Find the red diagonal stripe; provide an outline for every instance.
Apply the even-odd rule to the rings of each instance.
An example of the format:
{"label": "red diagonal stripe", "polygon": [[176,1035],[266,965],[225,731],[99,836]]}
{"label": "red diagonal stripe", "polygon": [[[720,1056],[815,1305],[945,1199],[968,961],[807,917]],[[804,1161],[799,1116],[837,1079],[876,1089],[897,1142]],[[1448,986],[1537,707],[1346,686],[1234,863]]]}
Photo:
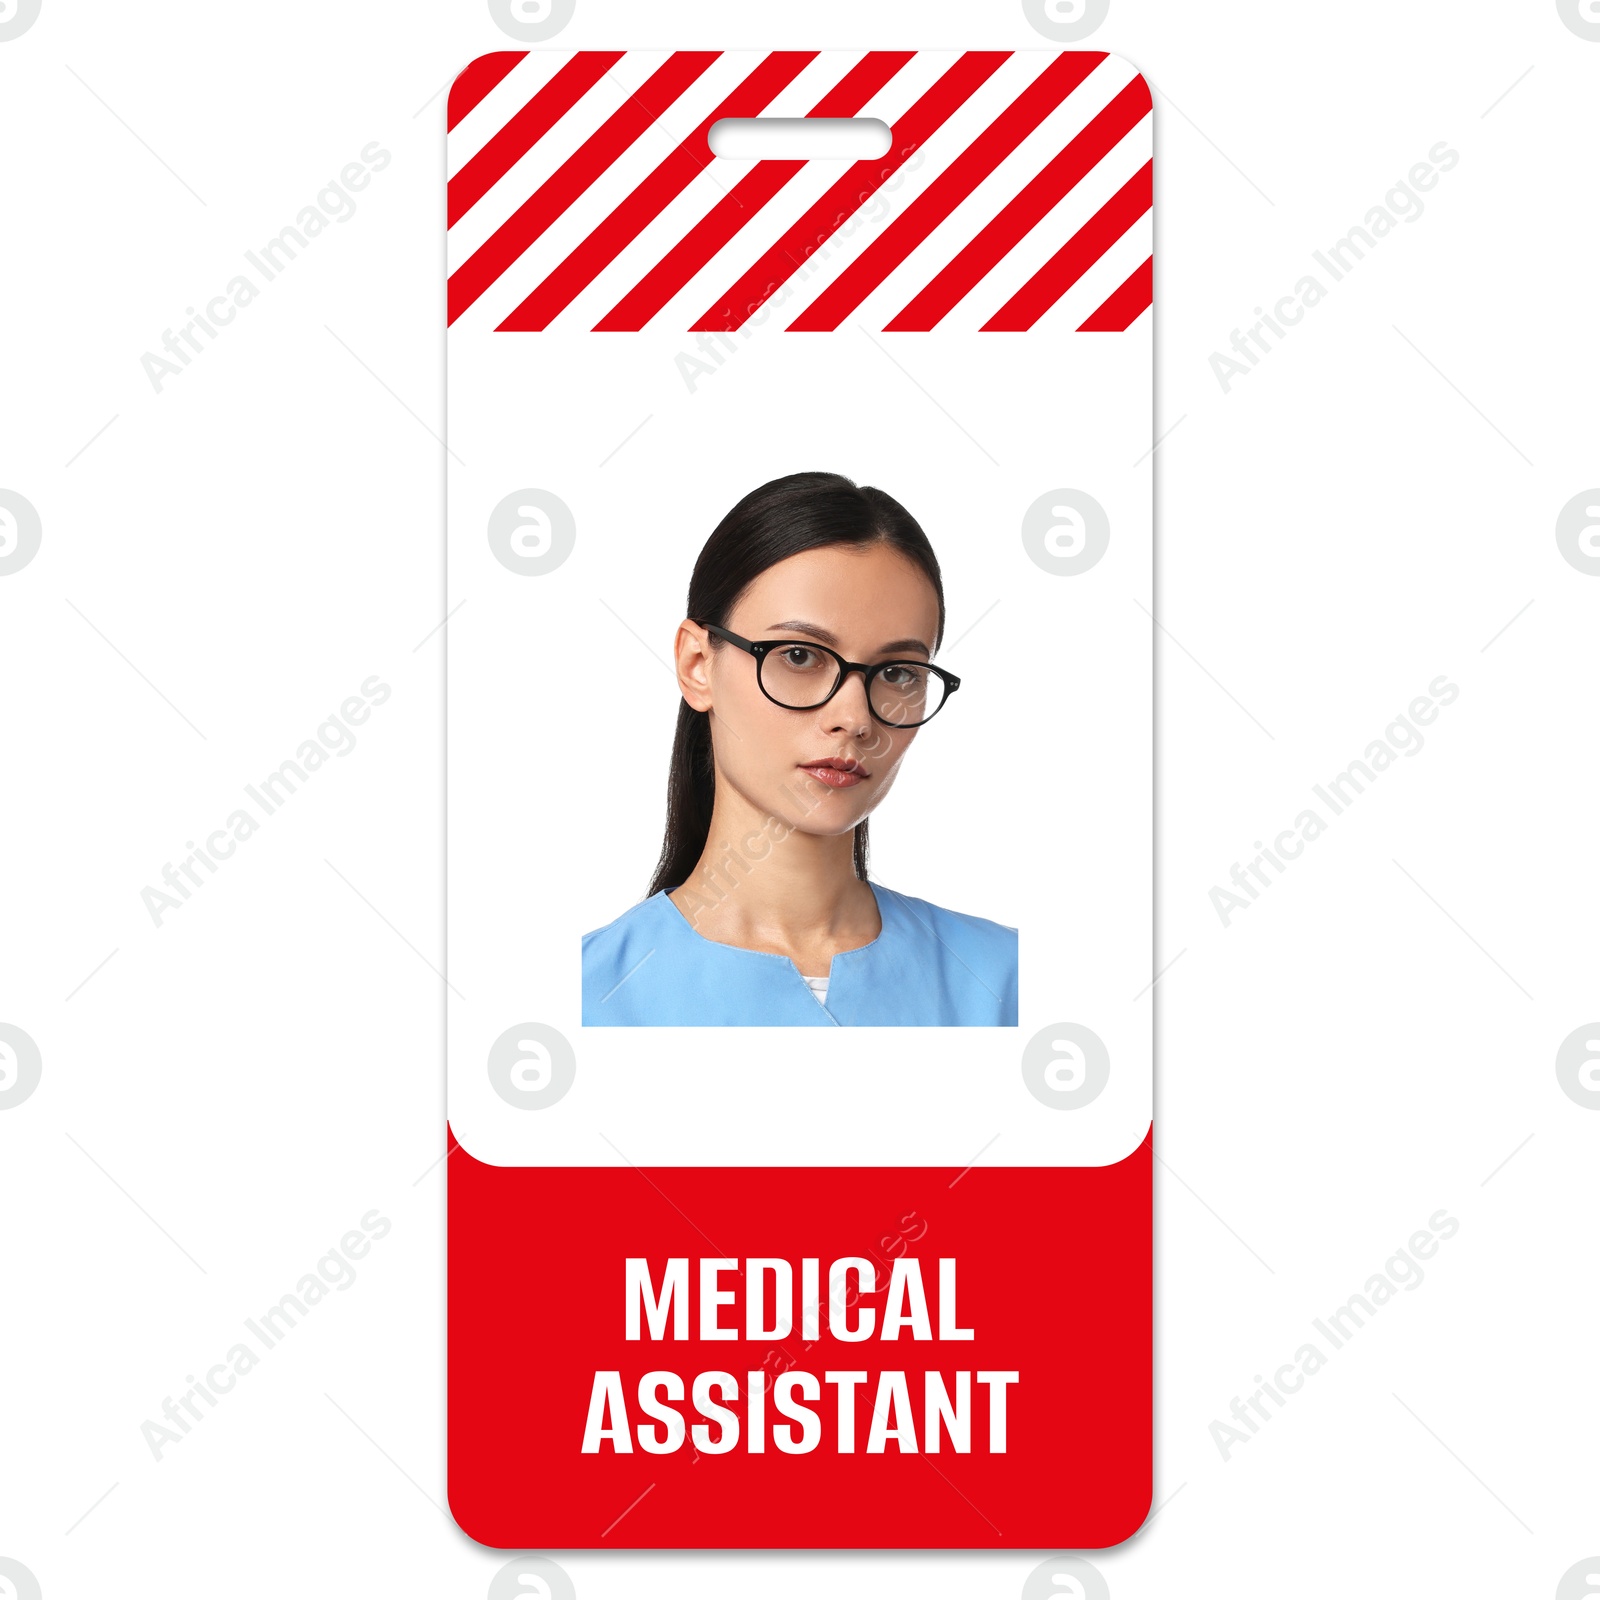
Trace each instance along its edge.
{"label": "red diagonal stripe", "polygon": [[598,82],[610,65],[621,59],[621,52],[580,52],[574,55],[447,183],[447,226],[452,226]]}
{"label": "red diagonal stripe", "polygon": [[452,82],[447,99],[447,128],[452,131],[525,56],[527,52],[503,51],[481,56],[472,61]]}
{"label": "red diagonal stripe", "polygon": [[702,316],[691,325],[691,331],[727,331],[738,328],[815,252],[1008,57],[1010,52],[967,52],[894,124],[890,151],[883,157],[857,162]]}
{"label": "red diagonal stripe", "polygon": [[[805,164],[805,161],[760,161],[694,226],[596,326],[596,331],[636,331],[643,328]],[[912,58],[914,52],[868,52],[807,114],[811,116],[853,116]]]}
{"label": "red diagonal stripe", "polygon": [[930,331],[1050,210],[1150,112],[1151,98],[1144,79],[1136,78],[1025,186],[886,327],[886,331]]}
{"label": "red diagonal stripe", "polygon": [[1103,305],[1080,326],[1079,332],[1125,332],[1153,302],[1153,259],[1147,259],[1106,301]]}
{"label": "red diagonal stripe", "polygon": [[1023,331],[1032,327],[1038,319],[1153,206],[1153,163],[1149,162],[1131,179],[983,325],[982,331]]}
{"label": "red diagonal stripe", "polygon": [[721,54],[714,52],[675,52],[500,228],[450,277],[447,289],[448,321],[454,323],[543,233]]}
{"label": "red diagonal stripe", "polygon": [[837,328],[908,255],[1063,102],[1106,56],[1097,52],[1062,52],[963,152],[950,163],[884,232],[841,272],[789,326],[789,331],[831,331]]}
{"label": "red diagonal stripe", "polygon": [[715,158],[706,140],[711,125],[722,117],[754,117],[819,54],[813,52],[774,52],[768,55],[587,238],[572,251],[499,326],[499,331],[541,332]]}

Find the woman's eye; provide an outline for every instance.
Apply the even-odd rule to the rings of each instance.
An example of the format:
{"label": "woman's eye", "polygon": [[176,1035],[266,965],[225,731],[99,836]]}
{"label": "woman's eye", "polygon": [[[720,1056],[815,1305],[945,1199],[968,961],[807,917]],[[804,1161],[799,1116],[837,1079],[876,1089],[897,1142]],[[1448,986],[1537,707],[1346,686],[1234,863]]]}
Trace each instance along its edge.
{"label": "woman's eye", "polygon": [[821,658],[818,653],[806,647],[795,646],[786,648],[781,654],[785,665],[795,670],[808,670],[819,664]]}
{"label": "woman's eye", "polygon": [[911,686],[914,680],[914,670],[906,667],[890,667],[883,672],[882,677],[889,686],[897,688],[907,688]]}

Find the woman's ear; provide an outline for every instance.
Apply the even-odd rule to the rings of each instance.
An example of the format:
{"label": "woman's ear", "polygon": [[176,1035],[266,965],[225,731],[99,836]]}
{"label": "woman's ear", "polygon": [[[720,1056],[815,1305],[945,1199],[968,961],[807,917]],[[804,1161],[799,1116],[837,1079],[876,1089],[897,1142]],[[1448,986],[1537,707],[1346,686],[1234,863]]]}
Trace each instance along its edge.
{"label": "woman's ear", "polygon": [[712,646],[709,635],[698,625],[686,619],[679,626],[675,641],[676,674],[681,694],[694,711],[704,712],[711,708],[710,662]]}

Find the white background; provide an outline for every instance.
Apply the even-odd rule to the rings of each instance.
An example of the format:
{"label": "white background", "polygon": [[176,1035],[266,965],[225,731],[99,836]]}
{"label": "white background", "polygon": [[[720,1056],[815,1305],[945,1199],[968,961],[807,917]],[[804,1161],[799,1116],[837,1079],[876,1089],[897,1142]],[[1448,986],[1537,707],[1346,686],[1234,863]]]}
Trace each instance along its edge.
{"label": "white background", "polygon": [[[450,518],[448,901],[450,1123],[478,1160],[593,1165],[1106,1165],[1138,1149],[1151,1125],[1151,694],[1149,476],[1128,469],[1150,449],[1150,344],[1145,327],[1113,339],[1048,333],[1009,338],[975,332],[870,338],[857,326],[807,340],[768,321],[691,392],[673,362],[694,340],[684,333],[500,335],[485,325],[452,331],[449,380]],[[886,489],[920,520],[941,562],[948,620],[939,660],[964,678],[958,699],[919,735],[873,825],[871,875],[888,888],[1019,929],[1019,1026],[1004,1029],[844,1028],[819,1048],[812,1029],[580,1028],[580,938],[642,900],[660,844],[670,743],[679,701],[670,655],[695,557],[730,507],[768,478],[819,466]],[[1113,531],[1102,559],[1078,576],[1044,571],[1019,533],[1027,508],[1057,487],[1080,485],[1100,498]],[[492,510],[529,481],[568,500],[577,528],[573,553],[549,573],[508,571],[485,536]],[[1031,1039],[1067,1019],[1096,1031],[1114,1064],[1102,1093],[1072,1113],[1035,1099],[1020,1067]],[[578,1058],[571,1092],[534,1112],[500,1098],[485,1067],[493,1042],[528,1020],[561,1031]],[[967,437],[912,384],[949,399],[979,433]]]}
{"label": "white background", "polygon": [[[471,1546],[444,1512],[442,1070],[441,674],[443,349],[441,88],[459,63],[504,41],[483,5],[119,6],[48,1],[30,32],[1,46],[0,481],[40,510],[44,548],[0,589],[4,733],[0,1015],[40,1043],[45,1077],[27,1104],[1,1113],[0,1552],[34,1572],[45,1595],[484,1594],[506,1557]],[[1127,1548],[1092,1558],[1113,1596],[1552,1595],[1572,1564],[1600,1553],[1593,1443],[1597,1114],[1561,1093],[1552,1064],[1561,1039],[1596,1018],[1593,668],[1600,581],[1562,560],[1553,533],[1560,507],[1596,483],[1593,113],[1600,49],[1563,25],[1553,0],[1352,10],[1120,1],[1092,41],[1143,66],[1157,93],[1161,789],[1158,1332],[1157,1517]],[[897,16],[822,0],[803,17],[736,4],[581,6],[560,45],[1039,45],[1018,6],[928,5]],[[1017,1594],[1039,1556],[635,1557],[563,1556],[578,1593],[809,1594]],[[158,931],[138,893],[373,672],[394,687],[350,756],[333,761]],[[138,359],[374,138],[394,154],[350,221],[331,229],[160,396]],[[333,1295],[158,1465],[138,1428],[374,1206],[394,1222],[348,1291]],[[1207,894],[1441,672],[1461,686],[1456,705],[1228,929]],[[1443,1206],[1461,1231],[1258,1435],[1225,1463],[1207,1430]],[[1228,395],[1208,361],[1442,139],[1461,164]]]}

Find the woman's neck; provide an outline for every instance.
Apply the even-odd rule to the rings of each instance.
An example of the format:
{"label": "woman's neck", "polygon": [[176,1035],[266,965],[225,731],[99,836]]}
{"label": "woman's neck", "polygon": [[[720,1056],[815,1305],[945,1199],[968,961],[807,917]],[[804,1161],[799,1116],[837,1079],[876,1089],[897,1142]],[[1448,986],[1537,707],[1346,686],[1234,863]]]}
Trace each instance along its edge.
{"label": "woman's neck", "polygon": [[882,931],[877,902],[868,884],[855,875],[853,832],[827,837],[791,829],[719,786],[706,846],[688,879],[670,893],[675,905],[699,934],[716,942],[789,956],[804,972],[822,976],[834,954],[870,943]]}

